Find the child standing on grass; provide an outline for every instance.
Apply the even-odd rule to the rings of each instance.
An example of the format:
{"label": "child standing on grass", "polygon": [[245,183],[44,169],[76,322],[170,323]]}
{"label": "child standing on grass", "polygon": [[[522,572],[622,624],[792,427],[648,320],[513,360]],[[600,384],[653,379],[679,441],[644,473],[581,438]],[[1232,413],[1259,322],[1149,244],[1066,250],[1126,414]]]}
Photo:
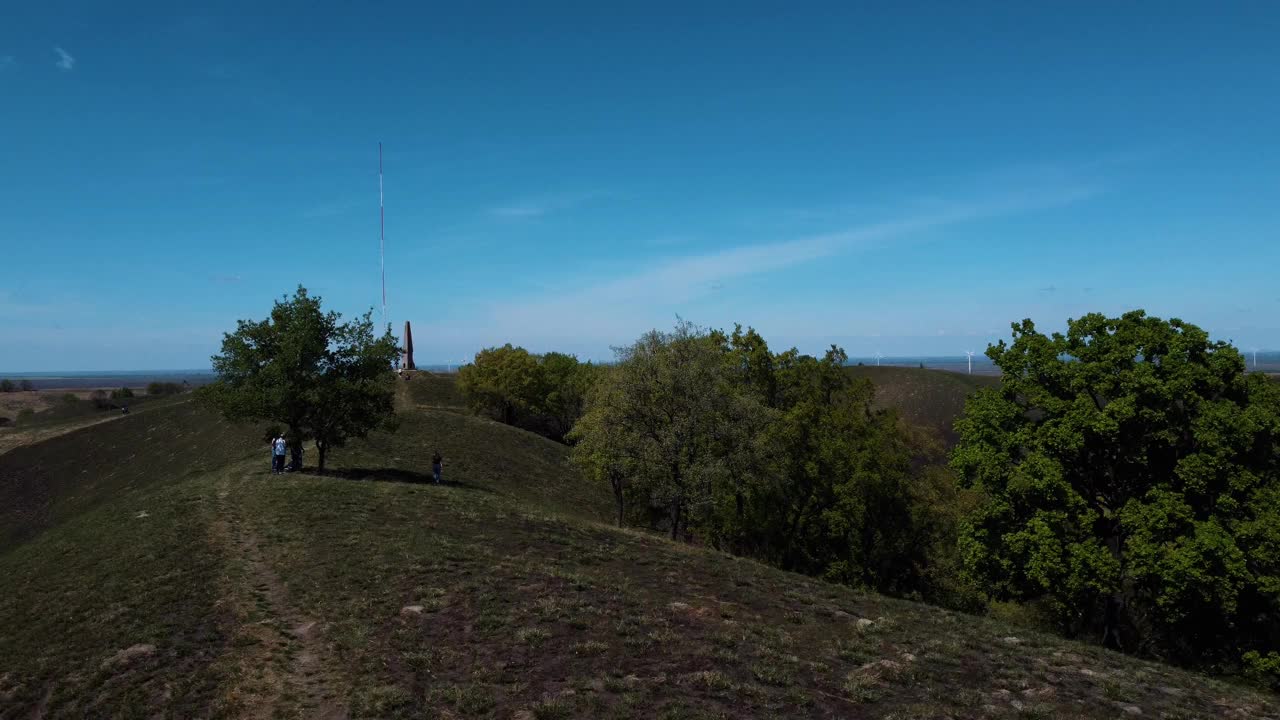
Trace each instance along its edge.
{"label": "child standing on grass", "polygon": [[442,468],[443,460],[442,456],[437,449],[432,456],[432,474],[433,472],[434,483],[438,485],[442,483]]}

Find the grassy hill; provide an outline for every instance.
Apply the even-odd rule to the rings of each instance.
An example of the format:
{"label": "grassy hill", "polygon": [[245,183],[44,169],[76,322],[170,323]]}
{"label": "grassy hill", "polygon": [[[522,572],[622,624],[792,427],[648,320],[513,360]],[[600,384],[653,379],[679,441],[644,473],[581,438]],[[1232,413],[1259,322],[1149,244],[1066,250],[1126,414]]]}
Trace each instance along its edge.
{"label": "grassy hill", "polygon": [[[413,380],[406,388],[401,431],[335,451],[333,476],[271,476],[256,429],[230,427],[185,403],[87,428],[0,455],[0,509],[0,539],[0,718],[60,717],[587,718],[844,717],[1079,718],[1154,717],[1280,717],[1275,697],[1000,623],[850,590],[643,533],[608,527],[608,490],[583,483],[566,462],[564,447],[528,433],[427,404]],[[425,485],[426,460],[437,447],[445,454],[448,486]]]}
{"label": "grassy hill", "polygon": [[971,375],[931,369],[879,366],[855,366],[848,369],[852,375],[870,379],[876,387],[876,405],[886,408],[896,408],[908,422],[934,430],[948,447],[955,445],[956,435],[953,426],[955,419],[963,412],[965,399],[978,389],[997,386],[1000,381],[997,376]]}

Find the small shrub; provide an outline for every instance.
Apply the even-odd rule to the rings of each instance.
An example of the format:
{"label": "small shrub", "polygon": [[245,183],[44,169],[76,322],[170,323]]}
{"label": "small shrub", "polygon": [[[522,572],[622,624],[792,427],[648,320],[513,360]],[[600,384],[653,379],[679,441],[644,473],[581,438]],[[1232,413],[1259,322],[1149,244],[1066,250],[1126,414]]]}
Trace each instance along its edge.
{"label": "small shrub", "polygon": [[120,387],[122,388],[112,390],[110,395],[111,399],[116,400],[126,399],[135,397],[133,391],[127,387]]}
{"label": "small shrub", "polygon": [[75,393],[66,393],[61,396],[60,401],[65,405],[75,405],[80,402],[80,398]]}
{"label": "small shrub", "polygon": [[90,400],[96,409],[106,409],[111,407],[112,403],[109,401],[107,392],[101,389],[93,391],[90,395]]}
{"label": "small shrub", "polygon": [[1256,651],[1250,651],[1243,656],[1244,668],[1244,674],[1250,680],[1272,690],[1280,690],[1280,654],[1274,651],[1269,652],[1265,657]]}
{"label": "small shrub", "polygon": [[529,645],[535,647],[539,645],[544,641],[550,638],[550,632],[542,628],[531,627],[518,630],[515,637],[521,642]]}
{"label": "small shrub", "polygon": [[10,379],[2,379],[0,382],[0,392],[9,393],[16,391],[17,387]]}
{"label": "small shrub", "polygon": [[34,387],[31,381],[27,379],[22,379],[19,383],[19,389],[23,391],[33,391]]}

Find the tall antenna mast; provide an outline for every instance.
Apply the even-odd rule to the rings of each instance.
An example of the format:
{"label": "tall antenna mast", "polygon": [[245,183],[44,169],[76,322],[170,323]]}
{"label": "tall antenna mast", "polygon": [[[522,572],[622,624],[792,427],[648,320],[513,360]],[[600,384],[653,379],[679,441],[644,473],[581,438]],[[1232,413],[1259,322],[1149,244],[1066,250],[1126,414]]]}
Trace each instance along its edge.
{"label": "tall antenna mast", "polygon": [[380,141],[378,145],[379,169],[379,192],[380,226],[380,259],[381,281],[381,307],[383,324],[389,329],[387,318],[385,274],[385,216],[383,192],[383,174],[382,145]]}

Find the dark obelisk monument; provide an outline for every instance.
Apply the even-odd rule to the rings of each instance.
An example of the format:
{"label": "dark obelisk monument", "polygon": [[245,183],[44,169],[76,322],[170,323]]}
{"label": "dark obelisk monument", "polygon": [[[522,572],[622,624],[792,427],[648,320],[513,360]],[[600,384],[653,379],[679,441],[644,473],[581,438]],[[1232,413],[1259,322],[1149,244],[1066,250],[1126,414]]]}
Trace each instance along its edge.
{"label": "dark obelisk monument", "polygon": [[410,322],[406,320],[404,332],[404,355],[402,368],[406,370],[416,370],[413,355],[413,343]]}

